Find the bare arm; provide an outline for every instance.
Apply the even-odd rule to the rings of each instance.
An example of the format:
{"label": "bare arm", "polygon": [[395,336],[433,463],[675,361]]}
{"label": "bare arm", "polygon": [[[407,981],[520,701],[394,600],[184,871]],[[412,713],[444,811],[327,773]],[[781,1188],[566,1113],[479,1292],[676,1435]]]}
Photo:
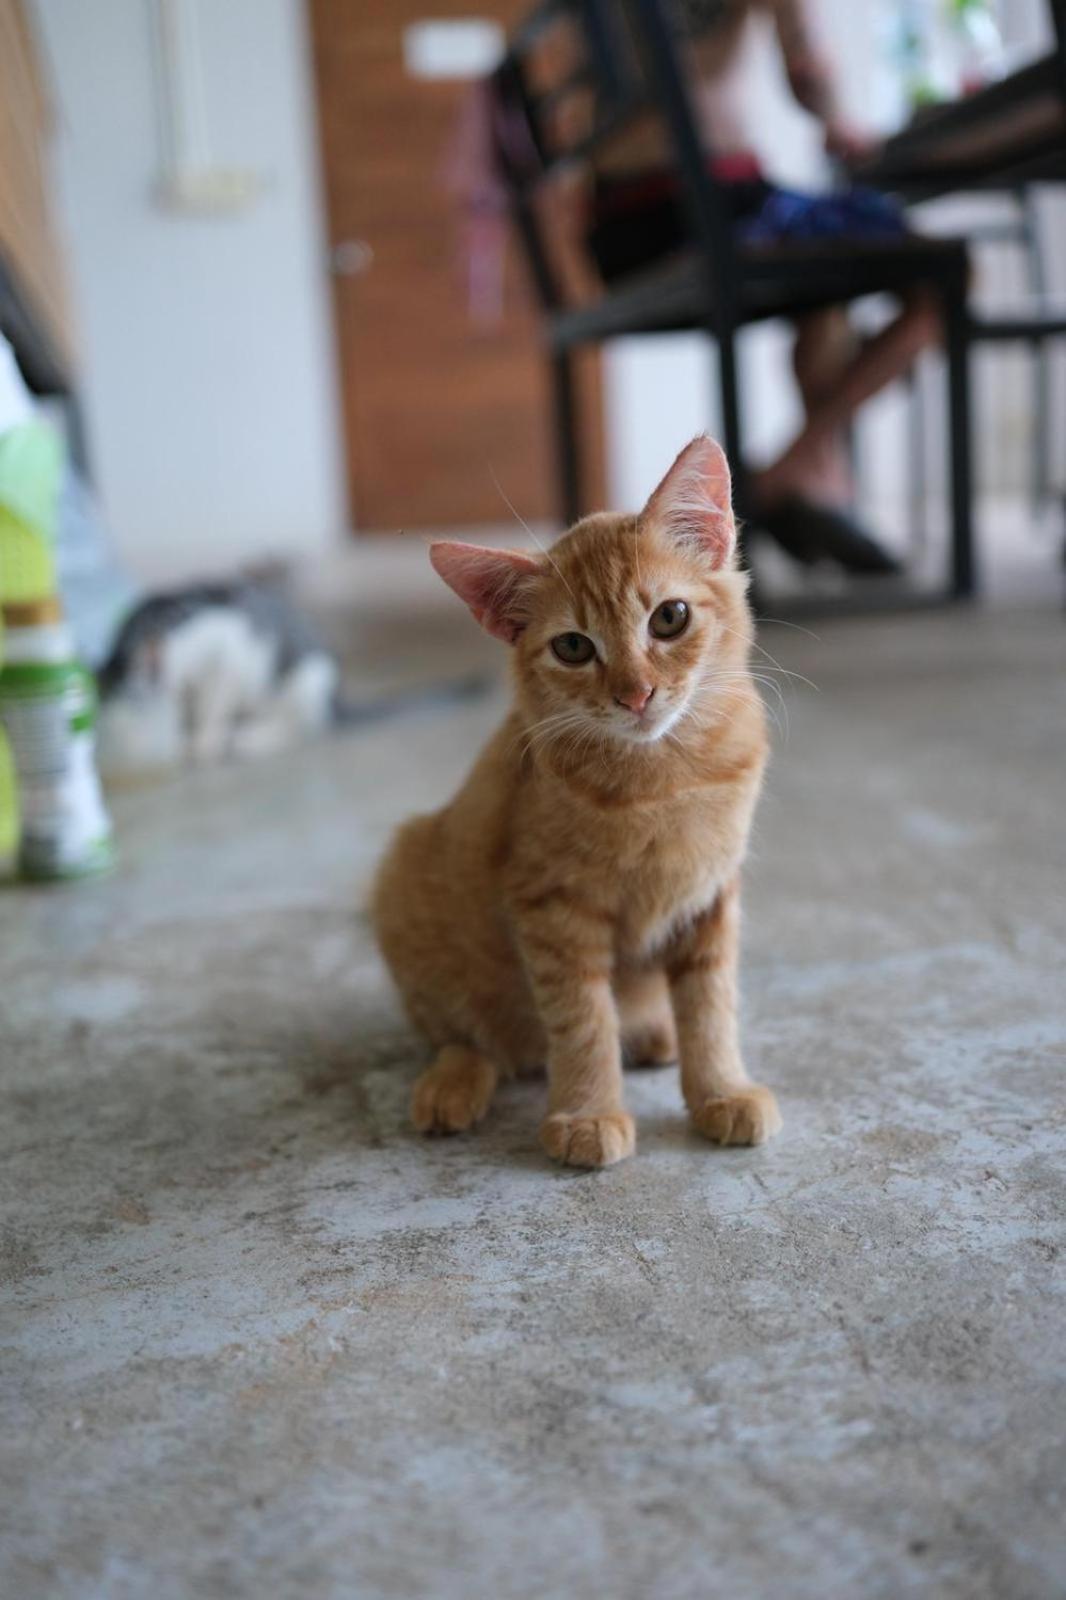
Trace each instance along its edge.
{"label": "bare arm", "polygon": [[825,124],[839,113],[832,68],[818,38],[807,0],[765,0],[774,22],[791,89],[797,102]]}
{"label": "bare arm", "polygon": [[809,0],[765,0],[773,19],[790,86],[797,102],[819,120],[824,127],[826,148],[829,154],[845,161],[855,160],[870,153],[877,140],[852,125],[840,106],[833,65],[821,42]]}

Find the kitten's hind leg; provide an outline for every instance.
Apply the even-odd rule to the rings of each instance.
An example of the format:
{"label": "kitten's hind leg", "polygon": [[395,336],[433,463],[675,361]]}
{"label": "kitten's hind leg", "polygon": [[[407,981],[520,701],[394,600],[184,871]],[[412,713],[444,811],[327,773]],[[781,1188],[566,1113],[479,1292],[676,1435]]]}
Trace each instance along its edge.
{"label": "kitten's hind leg", "polygon": [[641,1067],[663,1066],[678,1060],[677,1035],[665,972],[655,969],[622,971],[616,977],[614,983],[615,1000],[618,1008],[623,1049],[627,1065]]}
{"label": "kitten's hind leg", "polygon": [[412,1116],[417,1131],[427,1134],[449,1134],[464,1131],[483,1119],[490,1106],[498,1080],[497,1068],[487,1058],[463,1046],[449,1045],[440,1050],[434,1062],[416,1081],[412,1096]]}

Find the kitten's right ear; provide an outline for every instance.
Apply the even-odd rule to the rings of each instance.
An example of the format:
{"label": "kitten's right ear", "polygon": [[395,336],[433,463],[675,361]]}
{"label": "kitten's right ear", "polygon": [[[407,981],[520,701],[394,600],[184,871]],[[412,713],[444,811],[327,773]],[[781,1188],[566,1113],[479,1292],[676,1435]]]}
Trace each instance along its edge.
{"label": "kitten's right ear", "polygon": [[528,592],[531,580],[541,573],[541,567],[536,560],[520,552],[488,548],[441,540],[430,545],[430,560],[435,570],[470,609],[477,621],[491,634],[509,644],[516,643],[528,620]]}
{"label": "kitten's right ear", "polygon": [[699,435],[684,448],[649,499],[642,516],[710,558],[715,569],[726,567],[731,562],[735,546],[736,531],[731,502],[731,486],[728,462],[723,449],[707,435]]}

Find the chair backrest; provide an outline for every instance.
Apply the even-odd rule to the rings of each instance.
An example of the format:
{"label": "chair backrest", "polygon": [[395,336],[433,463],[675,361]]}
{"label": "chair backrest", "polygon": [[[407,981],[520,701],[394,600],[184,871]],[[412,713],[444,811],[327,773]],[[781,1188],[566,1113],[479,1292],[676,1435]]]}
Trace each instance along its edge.
{"label": "chair backrest", "polygon": [[541,0],[515,31],[492,81],[494,144],[541,298],[548,311],[556,308],[561,300],[534,200],[536,191],[554,176],[589,159],[641,115],[651,112],[660,117],[669,137],[694,243],[705,257],[717,304],[725,308],[733,291],[735,264],[732,229],[708,163],[709,153],[697,130],[670,0]]}
{"label": "chair backrest", "polygon": [[1054,32],[1059,73],[1059,94],[1066,103],[1066,0],[1050,0],[1051,17]]}

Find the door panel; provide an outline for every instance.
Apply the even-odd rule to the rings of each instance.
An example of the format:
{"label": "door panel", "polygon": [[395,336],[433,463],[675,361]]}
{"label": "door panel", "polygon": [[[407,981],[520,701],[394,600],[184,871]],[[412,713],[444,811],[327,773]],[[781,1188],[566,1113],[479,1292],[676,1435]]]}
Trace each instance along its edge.
{"label": "door panel", "polygon": [[[511,516],[493,482],[493,474],[526,520],[552,519],[558,507],[549,406],[549,383],[533,294],[516,241],[507,230],[503,315],[493,325],[473,325],[467,311],[458,214],[441,176],[468,83],[460,79],[413,79],[404,67],[403,30],[413,22],[472,14],[436,0],[310,0],[330,240],[334,254],[333,298],[342,377],[350,504],[360,529],[441,528],[498,524]],[[601,504],[603,478],[599,357],[592,353],[580,364],[580,410],[590,503]],[[477,13],[509,27],[525,8],[514,0],[493,0]]]}

